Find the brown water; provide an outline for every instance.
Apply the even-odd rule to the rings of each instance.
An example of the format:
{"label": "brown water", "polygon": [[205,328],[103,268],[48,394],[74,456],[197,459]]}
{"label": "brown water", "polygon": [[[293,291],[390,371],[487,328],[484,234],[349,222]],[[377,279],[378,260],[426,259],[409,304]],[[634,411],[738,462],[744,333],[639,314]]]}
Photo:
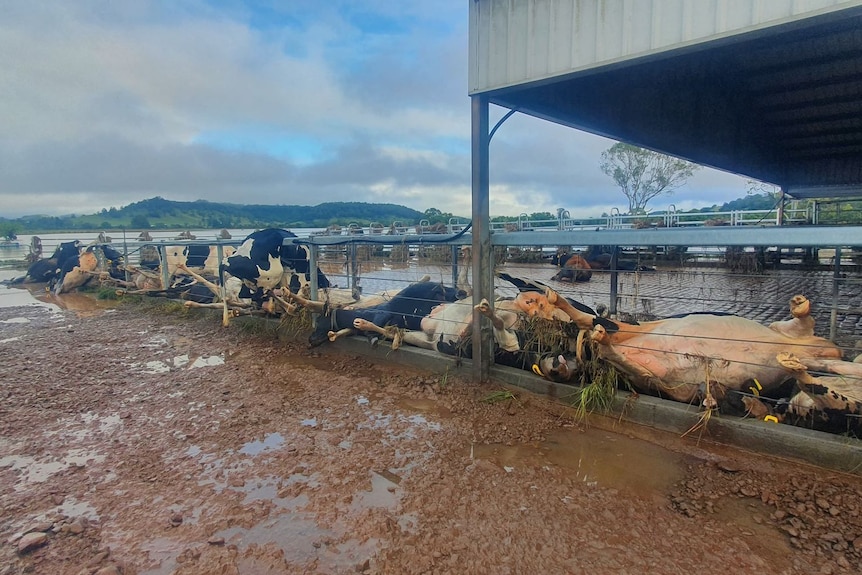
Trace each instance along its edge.
{"label": "brown water", "polygon": [[509,472],[516,473],[519,468],[527,467],[556,466],[572,472],[577,480],[588,484],[628,491],[646,498],[663,498],[673,485],[684,477],[686,457],[645,441],[597,429],[589,428],[584,431],[565,429],[551,434],[547,440],[538,444],[504,445],[475,445],[468,448],[474,458],[492,461]]}

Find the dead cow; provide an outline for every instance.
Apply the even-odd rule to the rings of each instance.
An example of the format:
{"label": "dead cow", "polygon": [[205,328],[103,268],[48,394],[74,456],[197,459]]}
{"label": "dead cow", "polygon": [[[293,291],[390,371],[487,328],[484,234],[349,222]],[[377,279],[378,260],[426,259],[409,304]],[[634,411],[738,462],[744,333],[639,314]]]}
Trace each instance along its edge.
{"label": "dead cow", "polygon": [[737,316],[702,313],[637,324],[609,320],[577,309],[564,298],[549,289],[547,293],[549,302],[566,312],[581,329],[591,330],[590,338],[598,344],[596,348],[600,358],[608,362],[625,374],[636,388],[688,403],[701,399],[707,407],[715,407],[730,390],[746,390],[752,381],[756,380],[765,394],[773,391],[793,377],[793,372],[776,360],[779,353],[790,350],[805,360],[814,359],[841,359],[840,349],[830,341],[816,336],[790,337],[751,320]]}

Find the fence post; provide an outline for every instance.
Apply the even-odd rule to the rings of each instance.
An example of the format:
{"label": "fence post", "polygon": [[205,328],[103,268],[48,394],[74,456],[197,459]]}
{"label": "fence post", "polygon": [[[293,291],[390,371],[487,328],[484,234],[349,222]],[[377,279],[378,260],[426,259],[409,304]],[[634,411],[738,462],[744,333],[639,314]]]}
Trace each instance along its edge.
{"label": "fence post", "polygon": [[611,252],[610,269],[611,267],[610,282],[610,293],[609,312],[612,317],[616,317],[617,312],[618,284],[618,260],[619,246],[613,246]]}
{"label": "fence post", "polygon": [[[313,243],[309,243],[309,288],[310,292],[309,299],[316,301],[318,300],[318,276],[317,272],[318,266],[318,246]],[[318,314],[312,314],[312,323],[313,327],[317,327]]]}
{"label": "fence post", "polygon": [[[473,299],[474,306],[479,304],[483,298],[493,303],[493,248],[491,244],[489,210],[489,100],[486,94],[471,95],[472,214],[472,261],[474,286]],[[493,358],[493,335],[491,323],[474,308],[473,317],[473,346],[472,369],[473,381],[484,382],[490,378],[490,369]]]}
{"label": "fence post", "polygon": [[832,288],[832,298],[830,316],[830,340],[834,341],[837,334],[837,302],[839,295],[840,267],[841,263],[841,247],[839,246],[835,248],[835,252]]}
{"label": "fence post", "polygon": [[159,252],[161,260],[161,268],[163,289],[167,290],[169,287],[170,276],[169,276],[166,253],[166,246],[163,244],[159,246]]}
{"label": "fence post", "polygon": [[356,291],[358,284],[358,270],[357,247],[356,243],[352,242],[349,245],[348,254],[350,274],[349,285],[348,287],[355,291]]}

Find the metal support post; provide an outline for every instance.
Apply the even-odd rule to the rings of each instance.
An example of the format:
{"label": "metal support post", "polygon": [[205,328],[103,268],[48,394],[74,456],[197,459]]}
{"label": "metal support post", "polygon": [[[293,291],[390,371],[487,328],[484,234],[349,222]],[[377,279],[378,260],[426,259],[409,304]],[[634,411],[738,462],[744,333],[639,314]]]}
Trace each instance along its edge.
{"label": "metal support post", "polygon": [[452,286],[457,288],[458,284],[458,280],[459,264],[458,260],[459,258],[459,247],[453,244],[451,247],[452,269]]}
{"label": "metal support post", "polygon": [[163,289],[168,289],[169,287],[170,276],[168,270],[167,260],[166,253],[166,246],[163,244],[158,247],[161,260],[161,270]]}
{"label": "metal support post", "polygon": [[830,334],[829,339],[833,341],[835,340],[837,333],[837,304],[840,292],[839,288],[841,260],[841,247],[839,246],[835,248],[835,251],[833,277],[830,319]]}
{"label": "metal support post", "polygon": [[611,252],[610,267],[611,271],[610,276],[610,293],[609,312],[611,317],[615,317],[618,311],[617,307],[618,291],[618,278],[619,274],[618,269],[618,264],[619,246],[613,246]]}
{"label": "metal support post", "polygon": [[[487,95],[480,94],[471,97],[472,121],[472,259],[474,289],[473,296],[473,305],[478,305],[484,297],[490,302],[494,302],[492,277],[493,269],[493,255],[490,241],[489,212],[489,104]],[[493,356],[493,338],[492,327],[487,319],[474,309],[473,316],[473,355],[472,360],[473,380],[477,382],[487,381],[490,376],[490,368]]]}
{"label": "metal support post", "polygon": [[[309,258],[309,288],[310,292],[309,299],[317,302],[318,296],[318,276],[317,272],[318,266],[318,246],[314,244],[308,244]],[[317,325],[318,314],[312,314],[312,324],[315,328]]]}

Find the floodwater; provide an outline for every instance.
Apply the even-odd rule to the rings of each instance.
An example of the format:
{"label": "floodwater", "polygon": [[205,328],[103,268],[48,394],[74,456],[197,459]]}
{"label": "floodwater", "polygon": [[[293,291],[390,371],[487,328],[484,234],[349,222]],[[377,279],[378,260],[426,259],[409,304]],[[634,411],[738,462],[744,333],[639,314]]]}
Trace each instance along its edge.
{"label": "floodwater", "polygon": [[[631,315],[641,320],[695,312],[719,312],[736,314],[763,323],[789,318],[788,302],[795,294],[805,294],[812,302],[818,335],[833,336],[839,344],[851,347],[862,337],[862,280],[852,267],[844,266],[838,275],[831,271],[770,270],[762,274],[741,274],[718,268],[662,266],[655,272],[619,272],[615,305],[618,313]],[[368,261],[359,261],[356,283],[366,295],[403,287],[425,276],[448,285],[455,283],[452,265],[432,262],[413,253],[404,262],[377,255]],[[511,275],[541,281],[559,292],[590,306],[611,306],[611,273],[595,269],[589,282],[579,284],[563,283],[550,280],[556,269],[549,264],[516,264],[508,263],[497,268]],[[356,287],[344,253],[337,250],[321,253],[320,266],[335,286],[350,289]],[[0,249],[0,281],[23,274],[23,262],[32,236],[22,235],[18,239],[19,247]],[[96,240],[97,232],[73,232],[41,235],[45,253],[49,253],[59,242],[77,239],[86,244]],[[139,232],[108,231],[114,246],[134,252],[141,245],[136,239]],[[37,304],[19,290],[7,290],[0,286],[0,307]],[[58,299],[38,297],[45,303],[85,313],[88,303],[64,296]],[[500,296],[515,296],[516,287],[495,277],[495,290]],[[176,238],[177,231],[150,231],[154,241],[169,241]],[[200,240],[216,239],[219,230],[190,230]],[[253,230],[229,229],[233,240],[240,240]],[[292,229],[300,237],[308,237],[320,229]],[[18,270],[11,272],[8,266],[11,261],[18,261]]]}
{"label": "floodwater", "polygon": [[[291,495],[304,488],[320,486],[314,476],[298,473],[285,477],[263,476],[247,480],[241,485],[227,485],[218,479],[223,473],[222,456],[193,449],[187,453],[205,463],[198,484],[218,489],[229,489],[245,494],[241,504],[272,504],[273,513],[249,527],[231,526],[216,532],[210,540],[236,546],[241,552],[253,547],[275,546],[291,564],[313,564],[322,572],[338,572],[351,569],[380,550],[377,539],[342,538],[345,534],[340,521],[323,528],[314,512],[307,511],[308,498],[305,494]],[[588,485],[625,490],[645,499],[664,501],[673,485],[684,477],[684,467],[694,458],[673,452],[646,441],[595,429],[561,429],[539,444],[513,445],[475,445],[468,448],[472,459],[489,461],[508,473],[517,474],[526,468],[559,467]],[[368,469],[366,487],[343,495],[350,499],[349,514],[360,514],[372,508],[384,509],[401,528],[411,530],[417,518],[398,512],[402,478],[414,472],[424,473],[422,466],[401,469]],[[411,398],[397,401],[393,410],[368,412],[373,427],[386,429],[395,423],[439,429],[452,415],[432,402]],[[153,566],[141,575],[169,574],[174,570],[183,545],[167,537],[158,537],[144,545]],[[276,431],[242,444],[237,452],[249,458],[241,465],[253,468],[257,458],[277,456],[291,444],[291,438]],[[761,528],[743,519],[736,519],[740,527],[748,530]],[[392,432],[389,437],[396,443],[411,435]],[[370,405],[371,401],[361,396],[356,400],[361,406]],[[248,568],[255,571],[254,558],[245,558]],[[335,546],[328,543],[336,540],[342,541]]]}
{"label": "floodwater", "polygon": [[538,444],[504,445],[480,445],[470,446],[469,451],[473,458],[490,460],[510,473],[517,473],[519,469],[525,467],[558,466],[571,472],[577,480],[587,484],[627,491],[645,497],[661,497],[678,481],[683,478],[686,458],[649,442],[597,429],[589,428],[583,431],[564,429],[550,435],[547,440]]}

